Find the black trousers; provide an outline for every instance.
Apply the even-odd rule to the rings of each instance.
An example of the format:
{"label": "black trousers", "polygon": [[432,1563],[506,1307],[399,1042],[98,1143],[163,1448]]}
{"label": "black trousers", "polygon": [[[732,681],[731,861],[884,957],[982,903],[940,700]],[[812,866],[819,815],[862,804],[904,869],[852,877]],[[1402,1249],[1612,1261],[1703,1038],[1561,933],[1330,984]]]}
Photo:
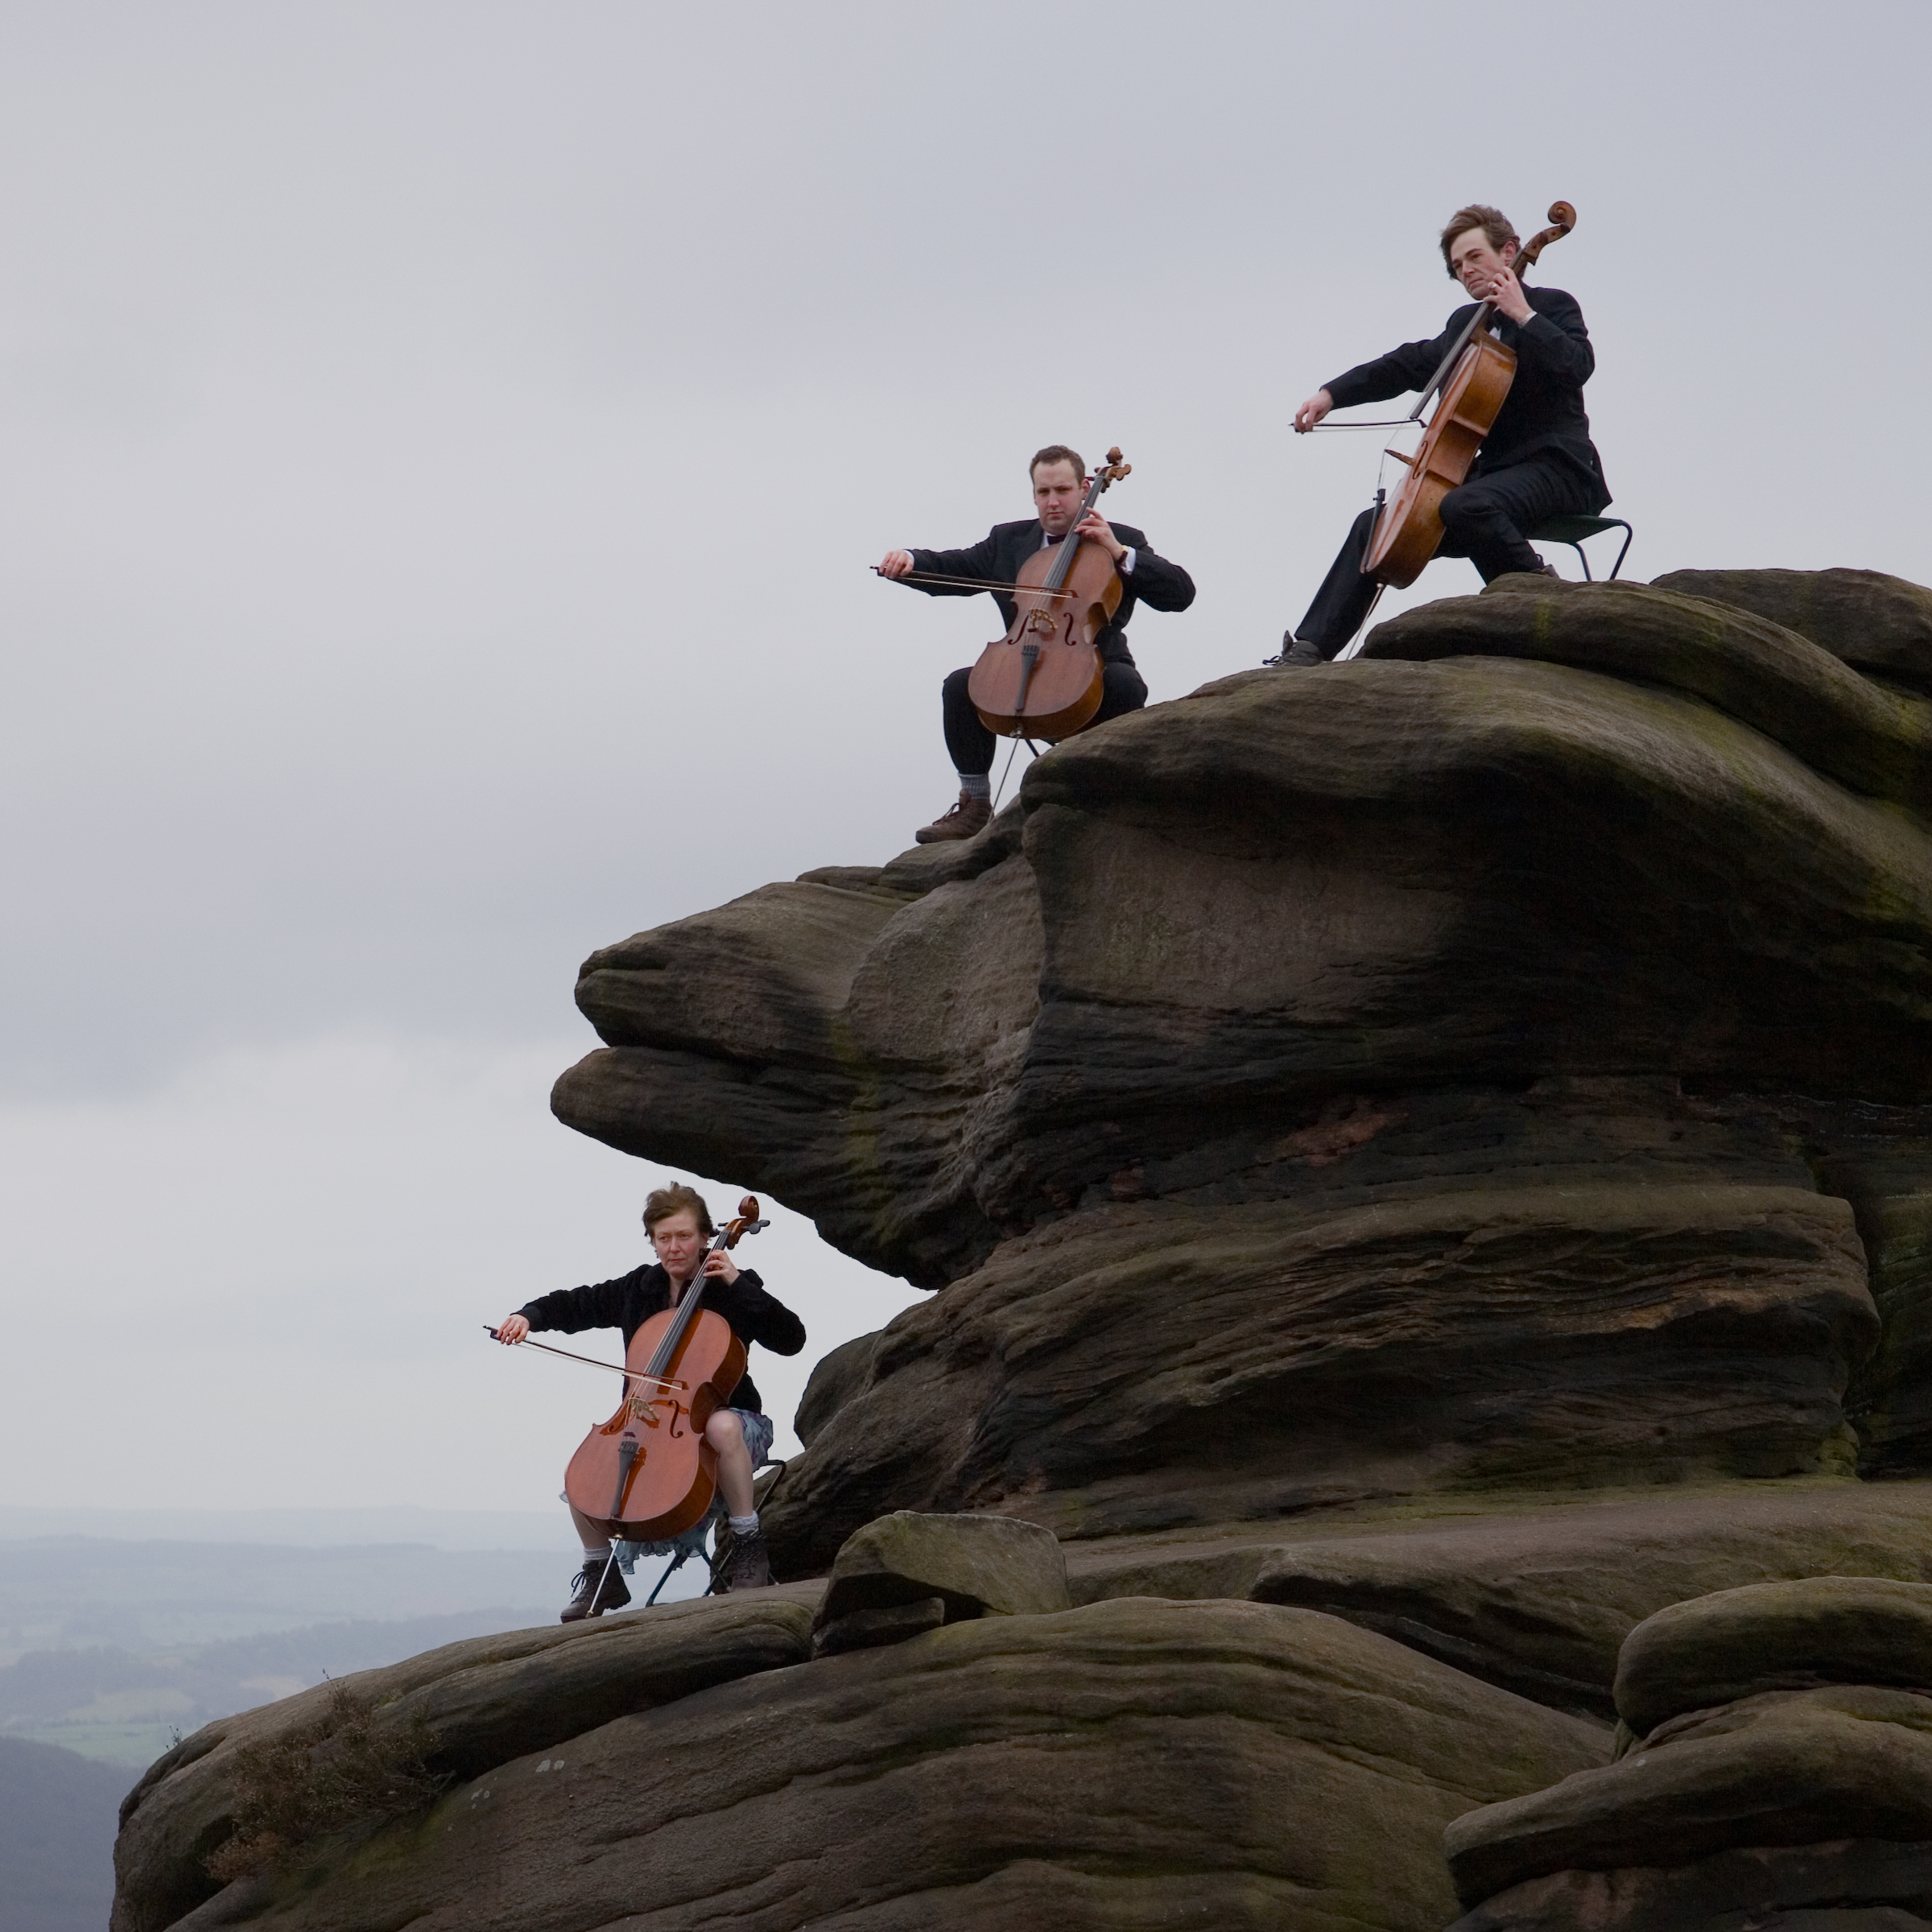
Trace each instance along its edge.
{"label": "black trousers", "polygon": [[1554,517],[1592,514],[1600,493],[1582,470],[1561,457],[1530,459],[1479,477],[1451,491],[1443,498],[1440,512],[1445,535],[1439,555],[1468,557],[1486,583],[1511,572],[1537,572],[1542,563],[1527,540],[1530,533]]}
{"label": "black trousers", "polygon": [[[990,773],[997,740],[980,720],[968,692],[971,667],[963,667],[948,675],[943,684],[943,716],[945,739],[956,771],[964,775],[984,775]],[[1110,661],[1103,665],[1103,698],[1092,722],[1098,723],[1144,708],[1148,699],[1148,688],[1131,662]]]}
{"label": "black trousers", "polygon": [[[1594,514],[1600,506],[1600,488],[1584,470],[1560,456],[1530,459],[1477,477],[1447,493],[1441,505],[1444,539],[1437,555],[1471,559],[1486,583],[1509,572],[1539,570],[1542,563],[1528,541],[1528,534],[1554,516]],[[1359,515],[1307,613],[1294,632],[1298,647],[1289,654],[1297,663],[1326,661],[1349,642],[1364,621],[1375,599],[1377,587],[1360,571],[1376,516],[1373,508]]]}

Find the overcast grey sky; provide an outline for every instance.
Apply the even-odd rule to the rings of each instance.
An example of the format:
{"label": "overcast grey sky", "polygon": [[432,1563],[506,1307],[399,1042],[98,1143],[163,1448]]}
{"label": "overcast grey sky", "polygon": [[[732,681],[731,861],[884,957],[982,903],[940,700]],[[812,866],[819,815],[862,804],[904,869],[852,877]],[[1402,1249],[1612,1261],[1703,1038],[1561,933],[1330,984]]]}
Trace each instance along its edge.
{"label": "overcast grey sky", "polygon": [[[1527,233],[1558,196],[1581,213],[1540,275],[1580,299],[1600,349],[1589,402],[1639,578],[1685,565],[1864,565],[1932,580],[1922,522],[1927,13],[1914,6],[1040,6],[95,5],[0,6],[0,1261],[9,1315],[0,1502],[547,1506],[594,1401],[567,1369],[489,1350],[476,1326],[532,1293],[634,1265],[645,1170],[549,1121],[548,1082],[593,1042],[570,1003],[576,964],[591,947],[815,865],[883,860],[951,795],[935,718],[938,681],[991,634],[989,604],[919,600],[865,573],[889,544],[964,543],[1026,508],[1025,456],[1044,440],[1123,446],[1136,472],[1108,502],[1199,582],[1191,613],[1137,621],[1136,650],[1157,700],[1272,652],[1374,481],[1372,439],[1292,437],[1293,405],[1343,366],[1438,327],[1454,301],[1433,237],[1459,202],[1495,200]],[[819,1246],[795,1217],[756,1258],[813,1332],[807,1358],[762,1380],[786,1418],[811,1359],[911,1298]],[[1440,564],[1411,597],[1473,588],[1468,565]]]}

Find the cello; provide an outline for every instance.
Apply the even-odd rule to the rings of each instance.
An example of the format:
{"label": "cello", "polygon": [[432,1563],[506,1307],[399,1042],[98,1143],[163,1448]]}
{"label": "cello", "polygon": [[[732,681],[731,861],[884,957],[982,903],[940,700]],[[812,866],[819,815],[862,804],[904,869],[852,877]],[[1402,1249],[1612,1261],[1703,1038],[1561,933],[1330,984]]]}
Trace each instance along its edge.
{"label": "cello", "polygon": [[[1496,304],[1491,299],[1480,303],[1424,389],[1406,420],[1414,422],[1439,390],[1441,400],[1413,457],[1391,448],[1384,452],[1408,468],[1408,475],[1379,513],[1361,565],[1362,573],[1389,587],[1410,586],[1435,553],[1443,535],[1439,510],[1443,497],[1463,482],[1507,398],[1517,367],[1516,354],[1488,332]],[[1577,218],[1573,205],[1558,200],[1547,211],[1551,225],[1534,236],[1509,266],[1517,274],[1536,263],[1545,246],[1571,232]]]}
{"label": "cello", "polygon": [[746,1368],[746,1350],[723,1315],[701,1306],[706,1260],[766,1227],[755,1195],[741,1199],[737,1216],[715,1232],[678,1304],[650,1318],[637,1330],[625,1351],[624,1397],[609,1421],[592,1428],[568,1465],[564,1493],[575,1508],[617,1538],[643,1542],[674,1537],[706,1517],[716,1489],[716,1456],[703,1434],[712,1414],[726,1403]]}
{"label": "cello", "polygon": [[[1104,548],[1070,531],[1057,545],[1033,552],[1021,566],[1012,594],[1016,612],[1005,636],[988,644],[969,675],[968,693],[983,724],[994,734],[1058,742],[1085,728],[1098,709],[1104,696],[1103,667],[1096,642],[1117,612],[1123,594],[1122,580]],[[1132,473],[1116,445],[1092,477],[1074,526],[1084,519],[1106,489]]]}

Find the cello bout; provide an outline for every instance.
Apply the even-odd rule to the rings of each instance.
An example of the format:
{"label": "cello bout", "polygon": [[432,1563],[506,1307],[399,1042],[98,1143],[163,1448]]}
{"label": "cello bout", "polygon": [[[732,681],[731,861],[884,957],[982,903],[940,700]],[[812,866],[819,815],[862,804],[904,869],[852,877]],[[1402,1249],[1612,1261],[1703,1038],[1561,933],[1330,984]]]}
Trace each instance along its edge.
{"label": "cello bout", "polygon": [[1422,442],[1413,458],[1397,456],[1409,469],[1378,523],[1362,567],[1364,572],[1393,588],[1407,588],[1434,556],[1443,538],[1439,507],[1444,497],[1463,481],[1513,382],[1515,354],[1485,333],[1474,338],[1448,382]]}

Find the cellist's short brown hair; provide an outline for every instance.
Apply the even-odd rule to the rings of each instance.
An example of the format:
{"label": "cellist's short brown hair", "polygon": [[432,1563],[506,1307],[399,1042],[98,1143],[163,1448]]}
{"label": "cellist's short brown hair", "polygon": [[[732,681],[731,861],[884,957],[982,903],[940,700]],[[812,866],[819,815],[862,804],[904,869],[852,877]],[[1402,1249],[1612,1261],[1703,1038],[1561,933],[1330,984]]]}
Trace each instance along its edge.
{"label": "cellist's short brown hair", "polygon": [[1497,208],[1484,204],[1470,204],[1459,210],[1443,230],[1439,243],[1447,271],[1453,279],[1455,272],[1451,259],[1451,246],[1457,237],[1472,229],[1481,229],[1492,247],[1500,254],[1507,242],[1521,241],[1512,225]]}
{"label": "cellist's short brown hair", "polygon": [[715,1230],[706,1203],[696,1190],[683,1183],[675,1183],[652,1191],[647,1197],[642,1219],[648,1237],[658,1223],[687,1208],[695,1213],[700,1233],[709,1237]]}
{"label": "cellist's short brown hair", "polygon": [[1064,461],[1073,465],[1076,479],[1084,481],[1088,473],[1084,460],[1075,451],[1064,444],[1051,444],[1040,449],[1031,459],[1029,466],[1030,481],[1040,466]]}

